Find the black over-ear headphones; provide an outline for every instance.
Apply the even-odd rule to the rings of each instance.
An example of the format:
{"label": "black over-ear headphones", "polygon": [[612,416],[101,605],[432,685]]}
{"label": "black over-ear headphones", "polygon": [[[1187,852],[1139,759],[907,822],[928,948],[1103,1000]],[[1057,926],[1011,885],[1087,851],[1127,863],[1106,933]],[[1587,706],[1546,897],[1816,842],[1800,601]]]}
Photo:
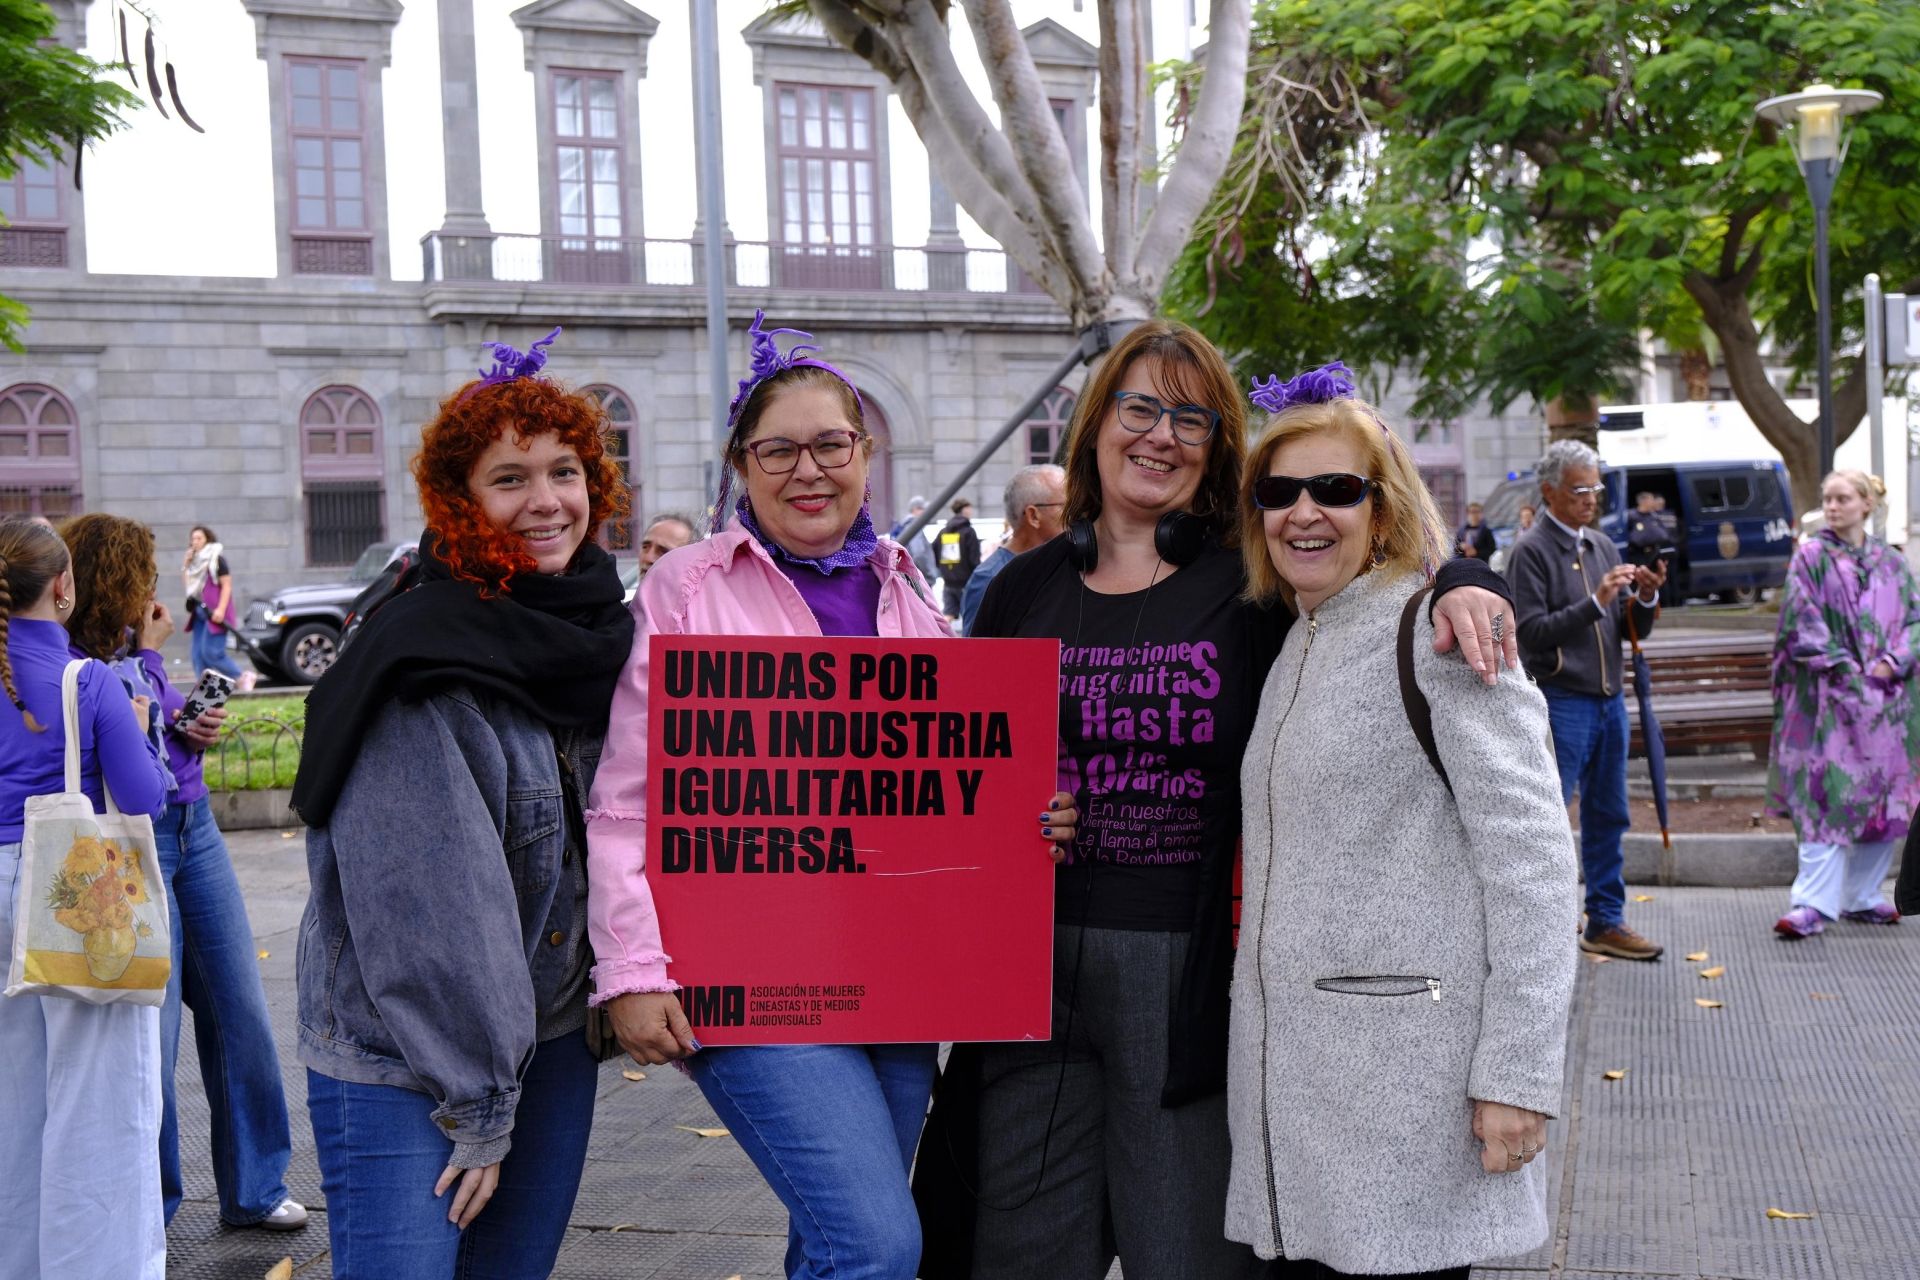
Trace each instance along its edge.
{"label": "black over-ear headphones", "polygon": [[[1208,542],[1209,526],[1203,518],[1184,511],[1175,511],[1162,516],[1156,524],[1154,538],[1156,551],[1163,561],[1176,567],[1187,565],[1199,557]],[[1070,564],[1082,573],[1093,572],[1098,562],[1097,535],[1092,521],[1083,519],[1072,523],[1067,532],[1067,553]]]}

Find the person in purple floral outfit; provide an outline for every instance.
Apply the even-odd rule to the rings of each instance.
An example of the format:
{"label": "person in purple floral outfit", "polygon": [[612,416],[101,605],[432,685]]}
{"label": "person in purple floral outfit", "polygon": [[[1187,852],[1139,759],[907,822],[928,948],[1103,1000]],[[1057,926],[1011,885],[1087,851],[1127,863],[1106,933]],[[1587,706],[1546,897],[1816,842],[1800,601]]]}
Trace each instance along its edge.
{"label": "person in purple floral outfit", "polygon": [[1920,793],[1920,710],[1912,677],[1920,640],[1920,592],[1902,554],[1867,533],[1867,521],[1886,490],[1878,479],[1850,469],[1827,475],[1821,492],[1827,527],[1799,546],[1788,574],[1772,670],[1775,717],[1769,785],[1768,811],[1793,818],[1799,838],[1799,872],[1791,891],[1791,908],[1775,925],[1788,939],[1810,937],[1838,917],[1874,924],[1896,924],[1901,916],[1882,889],[1895,843],[1905,836]]}

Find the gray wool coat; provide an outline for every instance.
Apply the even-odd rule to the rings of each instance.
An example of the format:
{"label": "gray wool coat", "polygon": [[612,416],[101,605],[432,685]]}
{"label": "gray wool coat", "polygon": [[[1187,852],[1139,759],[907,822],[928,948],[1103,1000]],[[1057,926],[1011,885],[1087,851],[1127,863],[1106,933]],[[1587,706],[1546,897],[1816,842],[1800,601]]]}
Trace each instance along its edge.
{"label": "gray wool coat", "polygon": [[1526,677],[1508,672],[1490,689],[1456,655],[1434,656],[1424,608],[1414,633],[1416,681],[1432,705],[1436,743],[1455,790],[1451,796],[1419,746],[1401,703],[1394,650],[1401,608],[1420,584],[1412,575],[1365,574],[1294,625],[1270,673],[1243,763],[1245,893],[1233,988],[1227,1099],[1233,1151],[1225,1233],[1265,1257],[1311,1258],[1356,1275],[1445,1269],[1535,1248],[1547,1232],[1542,1160],[1515,1174],[1485,1174],[1470,1126],[1474,1098],[1552,1114],[1560,1099],[1566,1023],[1576,967],[1576,857],[1553,759],[1544,698]]}

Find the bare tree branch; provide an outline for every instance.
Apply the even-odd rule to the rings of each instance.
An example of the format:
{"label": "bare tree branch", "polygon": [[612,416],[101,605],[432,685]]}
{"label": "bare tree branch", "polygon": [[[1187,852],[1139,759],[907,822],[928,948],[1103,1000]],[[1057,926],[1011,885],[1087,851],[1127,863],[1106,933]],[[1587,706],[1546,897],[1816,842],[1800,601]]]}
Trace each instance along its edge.
{"label": "bare tree branch", "polygon": [[969,22],[1000,111],[1002,126],[1012,141],[1012,153],[1035,194],[1068,271],[1089,283],[1101,280],[1103,264],[1070,156],[1025,41],[1007,0],[968,0]]}
{"label": "bare tree branch", "polygon": [[1103,239],[1110,273],[1115,282],[1133,277],[1133,251],[1137,230],[1140,138],[1144,128],[1137,0],[1102,0],[1099,10],[1100,32],[1098,97],[1100,109]]}
{"label": "bare tree branch", "polygon": [[1245,100],[1247,59],[1250,34],[1249,0],[1213,0],[1210,6],[1208,60],[1199,98],[1176,157],[1134,253],[1134,276],[1150,298],[1154,297],[1225,170]]}

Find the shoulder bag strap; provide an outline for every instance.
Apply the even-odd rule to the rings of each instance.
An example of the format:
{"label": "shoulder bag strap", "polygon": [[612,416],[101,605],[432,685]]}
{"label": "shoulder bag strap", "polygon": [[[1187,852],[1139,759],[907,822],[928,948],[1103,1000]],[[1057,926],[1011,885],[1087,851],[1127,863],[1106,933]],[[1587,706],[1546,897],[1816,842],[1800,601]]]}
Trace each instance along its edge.
{"label": "shoulder bag strap", "polygon": [[[63,671],[61,688],[62,694],[62,715],[65,744],[65,791],[70,794],[81,794],[81,754],[79,726],[78,682],[80,673],[90,659],[71,659]],[[105,814],[114,815],[121,813],[102,777],[102,788]]]}
{"label": "shoulder bag strap", "polygon": [[1397,640],[1397,658],[1399,685],[1404,708],[1411,728],[1432,766],[1451,795],[1453,789],[1439,754],[1433,732],[1431,705],[1417,685],[1414,668],[1413,649],[1414,626],[1420,607],[1430,594],[1432,587],[1426,587],[1415,593],[1408,601],[1401,616]]}

